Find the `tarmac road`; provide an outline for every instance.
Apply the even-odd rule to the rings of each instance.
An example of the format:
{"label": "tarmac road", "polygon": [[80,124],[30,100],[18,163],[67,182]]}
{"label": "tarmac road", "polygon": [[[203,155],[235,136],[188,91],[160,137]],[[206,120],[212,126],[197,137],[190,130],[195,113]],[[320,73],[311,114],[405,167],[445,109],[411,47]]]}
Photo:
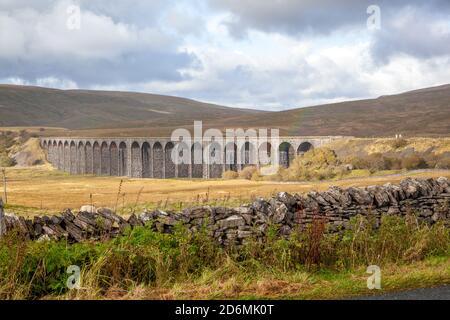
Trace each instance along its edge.
{"label": "tarmac road", "polygon": [[356,300],[450,300],[450,285],[431,288],[424,288],[404,291],[398,292],[391,292],[384,294],[369,296],[357,297]]}

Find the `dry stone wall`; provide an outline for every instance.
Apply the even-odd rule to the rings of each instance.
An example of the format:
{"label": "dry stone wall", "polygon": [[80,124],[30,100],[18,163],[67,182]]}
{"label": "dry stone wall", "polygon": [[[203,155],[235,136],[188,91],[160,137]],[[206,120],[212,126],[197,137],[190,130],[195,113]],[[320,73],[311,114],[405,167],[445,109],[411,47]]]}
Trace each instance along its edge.
{"label": "dry stone wall", "polygon": [[177,224],[181,224],[193,232],[205,227],[210,236],[223,245],[234,244],[241,244],[249,238],[264,238],[270,225],[276,225],[280,236],[288,236],[295,230],[303,231],[315,219],[319,218],[326,222],[328,232],[338,232],[349,227],[349,220],[356,215],[371,215],[379,223],[383,215],[404,215],[414,212],[420,221],[431,224],[441,221],[450,227],[450,180],[442,177],[437,179],[405,179],[398,185],[387,184],[382,186],[372,186],[365,188],[346,188],[332,187],[324,192],[311,192],[305,195],[293,195],[283,192],[270,199],[256,199],[253,203],[235,208],[205,206],[188,208],[180,212],[156,210],[143,212],[125,219],[106,208],[95,209],[90,206],[83,206],[76,215],[70,209],[57,216],[36,217],[32,220],[13,215],[2,216],[3,209],[0,207],[0,226],[3,233],[17,230],[30,239],[67,239],[71,242],[78,242],[87,239],[102,239],[120,235],[127,227],[148,226],[159,232],[170,233]]}

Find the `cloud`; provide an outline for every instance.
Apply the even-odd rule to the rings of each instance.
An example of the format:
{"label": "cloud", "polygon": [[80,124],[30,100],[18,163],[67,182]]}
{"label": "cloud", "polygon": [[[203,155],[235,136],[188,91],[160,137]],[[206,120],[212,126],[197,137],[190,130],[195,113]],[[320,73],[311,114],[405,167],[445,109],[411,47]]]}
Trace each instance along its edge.
{"label": "cloud", "polygon": [[393,56],[404,54],[423,59],[428,59],[433,57],[450,56],[450,11],[425,11],[415,7],[406,7],[397,13],[383,23],[383,27],[379,31],[375,32],[372,45],[372,54],[376,62],[381,63],[387,63]]}
{"label": "cloud", "polygon": [[379,6],[386,17],[406,6],[416,6],[431,9],[435,11],[446,10],[450,9],[450,3],[446,0],[431,0],[425,3],[419,0],[399,0],[395,1],[383,0],[374,1],[370,0],[344,0],[340,1],[330,0],[285,0],[271,1],[249,0],[209,0],[212,8],[226,11],[232,14],[228,21],[223,21],[229,28],[232,35],[241,37],[250,29],[268,32],[278,32],[291,35],[303,35],[309,33],[327,34],[349,26],[353,27],[366,28],[366,22],[368,17],[367,8],[374,4]]}
{"label": "cloud", "polygon": [[[360,67],[366,63],[361,60],[365,59],[363,52],[368,48],[368,43],[356,48],[354,46],[336,47],[324,50],[313,43],[298,42],[281,35],[259,33],[251,36],[255,41],[249,46],[240,50],[223,50],[222,44],[199,46],[191,46],[187,50],[198,58],[201,68],[183,69],[186,79],[175,83],[156,81],[141,84],[140,88],[145,91],[158,92],[173,95],[179,95],[237,107],[245,107],[278,110],[341,100],[364,97],[369,94],[365,84],[353,75],[361,71]],[[271,47],[264,47],[266,43],[271,43]]]}
{"label": "cloud", "polygon": [[356,43],[344,41],[330,44],[335,37],[331,36],[320,41],[312,39],[300,41],[287,36],[251,31],[249,37],[252,43],[233,50],[224,50],[223,43],[193,46],[186,49],[198,58],[201,68],[183,69],[186,79],[173,83],[158,81],[151,81],[137,85],[138,90],[188,97],[235,107],[246,107],[269,110],[279,110],[352,100],[364,99],[447,83],[450,78],[450,58],[444,57],[429,59],[421,59],[403,54],[394,56],[384,64],[373,63],[370,38]]}
{"label": "cloud", "polygon": [[[54,87],[138,91],[182,96],[225,105],[276,110],[371,97],[446,83],[450,77],[450,0],[431,0],[426,2],[411,0],[345,0],[279,0],[275,1],[245,0],[151,0],[147,1],[73,0],[0,0],[0,82]],[[381,9],[381,30],[369,31],[366,26],[368,4],[377,3]],[[81,30],[67,29],[68,7],[77,3],[81,5]]]}
{"label": "cloud", "polygon": [[252,29],[267,32],[278,32],[286,34],[295,35],[303,34],[309,32],[329,33],[339,27],[357,22],[365,23],[365,9],[367,8],[361,0],[350,0],[337,2],[333,0],[308,0],[304,1],[292,0],[267,1],[251,0],[244,1],[236,0],[210,0],[212,7],[225,10],[232,13],[231,19],[225,22],[229,29],[231,34],[237,37],[241,37],[245,35],[248,30]]}
{"label": "cloud", "polygon": [[[391,57],[397,54],[405,54],[420,58],[427,58],[450,54],[450,0],[431,0],[426,2],[417,0],[400,0],[396,1],[380,0],[376,1],[368,0],[346,0],[342,1],[328,0],[289,0],[269,1],[249,0],[245,1],[237,0],[210,0],[211,6],[216,9],[222,10],[231,13],[221,21],[227,28],[231,36],[241,40],[247,38],[249,30],[258,30],[263,32],[284,34],[301,39],[312,37],[323,37],[332,34],[366,32],[372,39],[372,56],[377,63],[387,63]],[[381,29],[375,32],[368,32],[367,27],[367,20],[372,13],[367,14],[367,7],[374,4],[380,8],[381,18]]]}
{"label": "cloud", "polygon": [[113,18],[81,8],[80,30],[72,30],[67,27],[67,22],[70,15],[66,9],[75,2],[69,1],[57,1],[51,4],[47,1],[47,8],[42,4],[36,8],[30,7],[20,10],[20,2],[8,10],[0,12],[0,78],[19,77],[31,82],[41,78],[50,78],[67,79],[75,82],[80,86],[159,79],[174,81],[182,79],[178,69],[185,67],[194,62],[196,58],[178,49],[180,39],[163,32],[157,27],[140,27],[122,22],[115,22]]}
{"label": "cloud", "polygon": [[190,35],[200,36],[203,32],[206,21],[200,16],[191,9],[184,6],[175,6],[166,12],[163,18],[165,25],[173,29],[177,33],[185,36]]}

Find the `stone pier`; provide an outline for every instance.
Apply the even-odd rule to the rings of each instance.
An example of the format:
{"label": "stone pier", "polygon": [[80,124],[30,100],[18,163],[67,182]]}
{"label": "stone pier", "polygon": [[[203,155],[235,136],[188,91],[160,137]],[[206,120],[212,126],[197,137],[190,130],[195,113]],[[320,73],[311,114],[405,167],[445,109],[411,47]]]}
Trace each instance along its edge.
{"label": "stone pier", "polygon": [[[340,136],[331,136],[327,137],[280,137],[275,146],[269,142],[259,143],[256,139],[248,138],[244,141],[227,142],[224,147],[214,141],[201,144],[197,142],[185,147],[191,149],[191,160],[176,164],[172,159],[172,151],[177,143],[169,138],[86,138],[52,137],[41,139],[41,146],[45,150],[48,161],[56,168],[72,174],[92,174],[102,176],[126,176],[136,178],[220,178],[223,172],[229,170],[238,171],[249,165],[260,166],[264,165],[256,155],[260,155],[262,149],[269,160],[281,166],[288,167],[296,155],[302,154],[313,148],[319,147],[334,140],[345,138]],[[193,162],[195,153],[201,155],[196,159],[201,159],[200,163]]]}

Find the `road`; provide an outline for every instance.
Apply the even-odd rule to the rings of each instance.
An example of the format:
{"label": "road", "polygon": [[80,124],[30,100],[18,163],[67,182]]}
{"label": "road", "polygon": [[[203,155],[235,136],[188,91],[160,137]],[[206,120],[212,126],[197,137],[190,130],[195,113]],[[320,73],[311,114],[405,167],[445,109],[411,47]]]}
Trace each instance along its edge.
{"label": "road", "polygon": [[356,300],[450,300],[450,285],[431,288],[426,288],[410,290],[399,292],[391,292],[384,294],[369,296],[357,297]]}

